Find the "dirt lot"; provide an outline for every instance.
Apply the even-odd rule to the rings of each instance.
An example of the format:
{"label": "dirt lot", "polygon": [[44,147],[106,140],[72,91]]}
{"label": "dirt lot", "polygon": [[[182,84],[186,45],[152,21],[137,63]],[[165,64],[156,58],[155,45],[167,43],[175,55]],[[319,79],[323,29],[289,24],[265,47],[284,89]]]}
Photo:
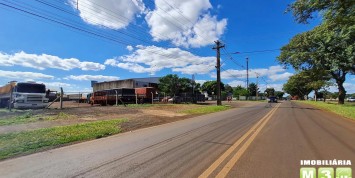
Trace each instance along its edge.
{"label": "dirt lot", "polygon": [[[121,105],[117,106],[91,106],[85,103],[80,103],[80,104],[69,101],[64,103],[64,107],[61,111],[59,108],[59,103],[53,104],[49,109],[28,111],[24,110],[16,110],[12,112],[4,111],[0,112],[0,119],[6,119],[20,117],[26,114],[30,114],[30,117],[36,119],[27,123],[13,124],[0,126],[0,134],[43,128],[46,128],[55,126],[70,125],[78,123],[88,122],[100,120],[108,120],[113,119],[126,118],[127,122],[123,123],[121,126],[124,132],[146,127],[162,124],[197,116],[197,114],[189,115],[190,114],[181,113],[186,110],[202,107],[209,105],[215,105],[215,102],[209,102],[198,104],[165,104],[143,105],[130,105],[126,107]],[[239,102],[225,103],[223,104],[228,104],[234,107],[246,107],[252,105],[256,102]]]}

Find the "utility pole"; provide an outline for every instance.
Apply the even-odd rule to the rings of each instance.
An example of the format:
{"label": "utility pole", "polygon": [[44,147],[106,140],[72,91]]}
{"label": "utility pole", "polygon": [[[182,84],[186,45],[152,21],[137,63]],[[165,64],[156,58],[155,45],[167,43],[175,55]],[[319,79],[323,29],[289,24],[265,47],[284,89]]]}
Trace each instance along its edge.
{"label": "utility pole", "polygon": [[220,69],[220,48],[223,48],[224,47],[219,40],[215,41],[216,45],[216,46],[211,49],[216,49],[217,53],[217,63],[216,67],[217,71],[217,105],[222,105],[221,98],[221,86]]}
{"label": "utility pole", "polygon": [[257,72],[256,76],[257,74],[256,85],[256,100],[258,100],[258,82],[259,74]]}
{"label": "utility pole", "polygon": [[249,59],[250,58],[246,57],[246,66],[247,80],[247,92],[248,90],[247,101],[249,97],[249,70],[248,72],[249,68],[248,65],[249,67],[248,63],[249,65]]}

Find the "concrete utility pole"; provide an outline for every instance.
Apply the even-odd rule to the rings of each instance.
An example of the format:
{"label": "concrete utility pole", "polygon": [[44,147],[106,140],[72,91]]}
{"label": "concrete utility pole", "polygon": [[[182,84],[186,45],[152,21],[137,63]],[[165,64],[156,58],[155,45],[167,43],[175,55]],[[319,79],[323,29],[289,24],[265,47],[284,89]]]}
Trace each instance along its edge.
{"label": "concrete utility pole", "polygon": [[221,86],[220,70],[220,48],[223,48],[224,47],[219,40],[215,41],[216,45],[216,46],[211,49],[216,49],[217,53],[217,67],[216,65],[217,73],[217,105],[222,105],[221,98],[221,88],[220,84]]}
{"label": "concrete utility pole", "polygon": [[256,100],[258,100],[258,82],[259,74],[257,72],[256,76],[257,74],[256,85]]}
{"label": "concrete utility pole", "polygon": [[246,66],[247,80],[247,92],[248,90],[247,100],[249,100],[250,89],[249,86],[249,59],[250,58],[246,57]]}
{"label": "concrete utility pole", "polygon": [[249,60],[247,56],[246,61],[246,68],[247,82],[247,89],[249,92],[249,71],[248,73],[249,67],[248,66]]}

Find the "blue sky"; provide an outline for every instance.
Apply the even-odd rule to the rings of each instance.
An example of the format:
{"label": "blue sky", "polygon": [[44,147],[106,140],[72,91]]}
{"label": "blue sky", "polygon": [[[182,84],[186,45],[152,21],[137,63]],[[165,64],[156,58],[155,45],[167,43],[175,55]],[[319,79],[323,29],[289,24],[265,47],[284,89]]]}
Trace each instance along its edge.
{"label": "blue sky", "polygon": [[[312,29],[316,25],[320,23],[319,18],[307,25],[297,24],[290,13],[284,13],[288,4],[293,1],[263,0],[245,1],[181,0],[177,1],[159,0],[107,0],[103,1],[93,0],[79,0],[77,7],[76,0],[14,0],[10,1],[0,0],[0,63],[0,85],[6,84],[10,80],[24,81],[28,80],[46,83],[49,88],[57,90],[60,85],[67,91],[90,91],[90,80],[106,81],[111,80],[144,77],[159,77],[170,73],[189,78],[194,74],[197,81],[215,80],[215,51],[211,49],[214,45],[214,41],[218,39],[224,43],[226,48],[221,50],[222,68],[222,81],[233,86],[241,85],[245,87],[245,58],[249,56],[250,82],[256,82],[256,73],[260,74],[259,83],[262,91],[267,87],[273,87],[280,91],[284,82],[295,72],[291,69],[285,69],[277,63],[276,57],[280,54],[279,49],[298,33]],[[355,76],[348,76],[345,86],[349,93],[355,92]],[[47,19],[33,16],[27,13],[39,15]],[[254,52],[261,50],[274,50],[265,52]],[[234,52],[240,52],[240,54],[228,54]]]}

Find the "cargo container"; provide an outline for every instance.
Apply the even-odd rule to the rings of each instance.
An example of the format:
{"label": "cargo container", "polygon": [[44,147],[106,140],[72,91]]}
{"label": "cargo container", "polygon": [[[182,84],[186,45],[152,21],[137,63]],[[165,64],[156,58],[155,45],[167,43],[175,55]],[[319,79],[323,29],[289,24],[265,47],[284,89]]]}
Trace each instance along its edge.
{"label": "cargo container", "polygon": [[91,104],[110,105],[118,104],[135,103],[135,89],[131,88],[122,88],[118,89],[113,89],[101,91],[97,91],[92,94],[90,101]]}
{"label": "cargo container", "polygon": [[152,87],[142,87],[140,88],[135,88],[135,94],[137,95],[138,103],[151,103],[153,98],[155,97],[157,92],[156,88]]}
{"label": "cargo container", "polygon": [[2,87],[0,87],[0,107],[6,107],[10,105],[14,108],[19,109],[26,109],[45,108],[48,104],[48,98],[46,98],[46,88],[44,84],[34,83],[36,82],[10,82],[10,83]]}

